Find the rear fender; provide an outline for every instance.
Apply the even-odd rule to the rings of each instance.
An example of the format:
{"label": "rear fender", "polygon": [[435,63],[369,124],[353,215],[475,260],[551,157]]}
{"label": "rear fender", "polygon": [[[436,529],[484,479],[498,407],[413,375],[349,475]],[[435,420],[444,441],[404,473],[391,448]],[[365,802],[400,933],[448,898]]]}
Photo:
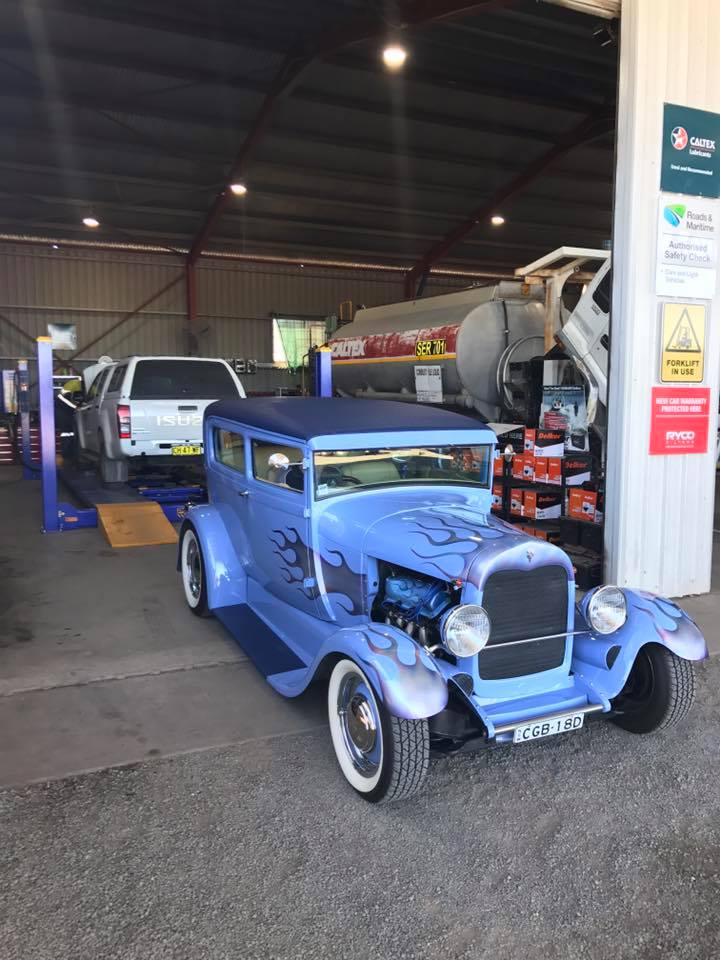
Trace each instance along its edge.
{"label": "rear fender", "polygon": [[277,690],[287,696],[295,696],[303,691],[322,665],[330,659],[344,657],[354,661],[366,674],[376,693],[392,715],[407,719],[421,719],[433,716],[444,709],[448,700],[448,684],[430,655],[404,632],[390,626],[369,623],[360,628],[343,628],[331,634],[323,643],[309,670],[277,675],[267,678]]}
{"label": "rear fender", "polygon": [[182,537],[184,531],[188,526],[194,529],[200,543],[204,562],[209,610],[217,608],[246,602],[247,595],[246,584],[246,573],[230,538],[226,527],[215,506],[211,504],[190,507],[181,528],[178,547],[177,569],[180,570],[180,564]]}
{"label": "rear fender", "polygon": [[[638,652],[643,645],[653,643],[663,646],[681,658],[693,661],[706,659],[708,652],[703,635],[688,615],[672,601],[647,592],[623,589],[627,605],[627,619],[623,627],[609,635],[596,634],[590,629],[574,638],[572,671],[595,691],[608,699],[614,698],[623,689]],[[592,590],[583,599],[580,611],[584,618],[590,601],[596,591]],[[578,623],[577,628],[582,630],[583,624]]]}

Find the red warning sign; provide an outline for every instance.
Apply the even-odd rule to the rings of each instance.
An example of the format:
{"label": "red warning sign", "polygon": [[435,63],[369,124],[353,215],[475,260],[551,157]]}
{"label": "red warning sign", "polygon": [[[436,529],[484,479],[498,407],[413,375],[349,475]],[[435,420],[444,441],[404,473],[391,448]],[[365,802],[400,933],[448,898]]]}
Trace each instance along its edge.
{"label": "red warning sign", "polygon": [[650,455],[701,453],[707,452],[710,405],[710,389],[706,387],[652,387]]}

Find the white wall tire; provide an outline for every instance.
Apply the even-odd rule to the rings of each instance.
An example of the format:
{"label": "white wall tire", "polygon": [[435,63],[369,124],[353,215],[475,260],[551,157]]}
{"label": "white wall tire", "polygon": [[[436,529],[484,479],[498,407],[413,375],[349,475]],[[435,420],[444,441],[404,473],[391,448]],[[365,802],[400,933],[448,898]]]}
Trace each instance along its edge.
{"label": "white wall tire", "polygon": [[335,665],[328,684],[328,712],[331,737],[337,759],[344,776],[353,789],[369,802],[377,802],[408,798],[420,788],[426,774],[429,760],[429,730],[427,720],[406,720],[389,714],[364,673],[356,663],[344,658]]}
{"label": "white wall tire", "polygon": [[198,616],[206,616],[208,612],[207,603],[207,590],[204,560],[200,544],[195,531],[192,526],[188,526],[183,529],[180,551],[180,569],[186,602],[192,613]]}

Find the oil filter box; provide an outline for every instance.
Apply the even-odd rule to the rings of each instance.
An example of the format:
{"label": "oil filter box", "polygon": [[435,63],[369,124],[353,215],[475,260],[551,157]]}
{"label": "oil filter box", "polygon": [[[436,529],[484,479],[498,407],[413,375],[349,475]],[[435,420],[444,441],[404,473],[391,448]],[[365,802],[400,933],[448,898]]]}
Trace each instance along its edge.
{"label": "oil filter box", "polygon": [[565,481],[566,486],[579,486],[591,480],[591,471],[592,461],[590,455],[576,454],[568,454],[562,462],[562,475]]}
{"label": "oil filter box", "polygon": [[523,516],[539,520],[553,519],[561,517],[563,499],[561,491],[547,491],[525,490],[523,496]]}

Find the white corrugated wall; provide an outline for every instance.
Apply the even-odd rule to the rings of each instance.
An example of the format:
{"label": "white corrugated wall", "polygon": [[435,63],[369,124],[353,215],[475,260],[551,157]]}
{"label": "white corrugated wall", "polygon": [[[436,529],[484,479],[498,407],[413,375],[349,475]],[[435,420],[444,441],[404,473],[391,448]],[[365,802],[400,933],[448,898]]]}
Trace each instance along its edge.
{"label": "white corrugated wall", "polygon": [[[29,341],[12,327],[18,327],[32,338],[47,333],[47,322],[76,323],[79,347],[89,343],[173,279],[182,276],[182,260],[176,256],[96,249],[61,248],[9,243],[0,246],[0,354],[6,367],[12,358],[25,355],[31,348]],[[375,305],[402,299],[402,276],[396,273],[250,263],[206,258],[197,267],[199,353],[211,356],[252,357],[265,362],[272,361],[272,312],[322,317],[337,312],[341,301],[350,300],[355,304]],[[80,356],[90,359],[106,354],[116,357],[133,354],[182,354],[185,349],[184,331],[186,323],[184,282],[180,282],[138,315],[101,339]],[[462,281],[429,282],[427,294],[444,292],[462,285]]]}
{"label": "white corrugated wall", "polygon": [[[660,166],[663,131],[663,101],[720,113],[720,4],[719,0],[623,0],[620,70],[611,347],[606,534],[609,580],[675,596],[707,592],[710,587],[715,477],[715,433],[717,424],[720,340],[720,295],[708,303],[709,321],[706,340],[705,386],[712,390],[708,454],[649,456],[651,387],[658,384],[660,348],[659,299],[655,292]],[[720,201],[712,201],[720,217]]]}

